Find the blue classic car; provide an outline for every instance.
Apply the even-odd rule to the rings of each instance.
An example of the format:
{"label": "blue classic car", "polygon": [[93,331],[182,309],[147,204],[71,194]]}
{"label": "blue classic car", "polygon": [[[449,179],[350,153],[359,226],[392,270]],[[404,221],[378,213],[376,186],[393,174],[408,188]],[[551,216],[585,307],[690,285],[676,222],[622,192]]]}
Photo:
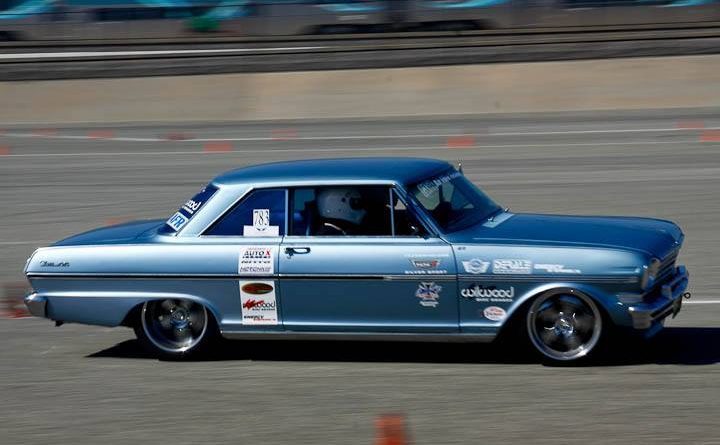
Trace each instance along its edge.
{"label": "blue classic car", "polygon": [[678,314],[688,283],[687,269],[675,264],[684,234],[673,222],[646,218],[561,216],[513,213],[500,207],[448,163],[430,159],[402,158],[360,158],[282,162],[241,168],[216,177],[166,221],[142,221],[93,230],[36,250],[27,262],[25,272],[33,288],[25,301],[33,315],[64,322],[133,327],[141,344],[163,358],[183,358],[207,349],[217,336],[235,339],[339,339],[490,342],[511,325],[544,360],[568,361],[586,358],[598,351],[612,330],[637,331],[649,337],[661,329],[666,316]]}

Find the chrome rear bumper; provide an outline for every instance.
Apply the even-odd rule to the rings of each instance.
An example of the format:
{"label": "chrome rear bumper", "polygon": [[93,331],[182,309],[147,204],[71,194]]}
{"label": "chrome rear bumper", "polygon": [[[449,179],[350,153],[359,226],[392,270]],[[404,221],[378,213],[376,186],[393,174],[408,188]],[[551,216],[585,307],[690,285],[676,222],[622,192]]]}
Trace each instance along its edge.
{"label": "chrome rear bumper", "polygon": [[24,298],[24,302],[29,311],[33,316],[46,318],[47,316],[46,308],[47,304],[47,298],[33,293],[29,295]]}
{"label": "chrome rear bumper", "polygon": [[660,287],[659,291],[656,290],[654,298],[647,302],[630,306],[628,309],[633,321],[633,327],[640,330],[650,328],[654,323],[662,320],[671,315],[674,317],[680,311],[683,297],[688,286],[689,276],[686,266],[677,266],[675,273],[670,281]]}

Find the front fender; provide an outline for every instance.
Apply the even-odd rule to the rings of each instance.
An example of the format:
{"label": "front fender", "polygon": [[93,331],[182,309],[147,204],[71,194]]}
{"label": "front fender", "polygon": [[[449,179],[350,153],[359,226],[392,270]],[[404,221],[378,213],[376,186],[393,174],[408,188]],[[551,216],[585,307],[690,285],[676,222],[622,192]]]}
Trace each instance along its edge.
{"label": "front fender", "polygon": [[528,302],[534,298],[546,292],[562,293],[566,291],[573,290],[581,292],[594,300],[605,312],[610,318],[615,325],[624,326],[632,326],[632,319],[625,305],[618,300],[617,289],[609,289],[588,283],[575,283],[569,282],[553,282],[534,286],[522,293],[520,297],[516,299],[508,309],[508,320],[517,315],[524,316],[516,312]]}

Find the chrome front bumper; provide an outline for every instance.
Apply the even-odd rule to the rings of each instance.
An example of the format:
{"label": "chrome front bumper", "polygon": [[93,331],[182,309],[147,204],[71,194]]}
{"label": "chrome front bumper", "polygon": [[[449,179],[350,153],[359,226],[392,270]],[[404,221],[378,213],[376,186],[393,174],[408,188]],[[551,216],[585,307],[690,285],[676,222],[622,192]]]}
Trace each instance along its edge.
{"label": "chrome front bumper", "polygon": [[628,308],[630,314],[632,318],[634,328],[641,330],[650,328],[654,323],[662,320],[671,315],[674,317],[680,311],[683,297],[688,286],[689,279],[689,275],[685,266],[678,266],[671,280],[660,287],[659,291],[654,291],[654,298],[647,302],[633,305]]}
{"label": "chrome front bumper", "polygon": [[29,311],[31,315],[38,317],[47,317],[46,307],[47,305],[47,298],[33,293],[29,295],[24,298],[24,302]]}

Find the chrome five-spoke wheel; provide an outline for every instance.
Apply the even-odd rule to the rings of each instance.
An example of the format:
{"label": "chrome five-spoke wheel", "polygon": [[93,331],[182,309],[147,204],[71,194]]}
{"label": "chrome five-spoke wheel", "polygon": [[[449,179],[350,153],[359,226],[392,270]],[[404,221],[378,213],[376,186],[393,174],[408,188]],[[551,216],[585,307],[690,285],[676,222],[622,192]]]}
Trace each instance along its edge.
{"label": "chrome five-spoke wheel", "polygon": [[209,319],[208,312],[204,306],[193,301],[177,299],[147,301],[142,307],[140,315],[141,330],[138,334],[139,339],[162,355],[173,357],[182,356],[197,348],[204,340],[208,331]]}
{"label": "chrome five-spoke wheel", "polygon": [[551,293],[539,296],[532,304],[527,315],[527,329],[531,342],[536,349],[547,358],[558,361],[570,361],[582,358],[590,354],[597,345],[602,332],[602,319],[599,309],[592,299],[574,290],[568,290],[561,293]]}

